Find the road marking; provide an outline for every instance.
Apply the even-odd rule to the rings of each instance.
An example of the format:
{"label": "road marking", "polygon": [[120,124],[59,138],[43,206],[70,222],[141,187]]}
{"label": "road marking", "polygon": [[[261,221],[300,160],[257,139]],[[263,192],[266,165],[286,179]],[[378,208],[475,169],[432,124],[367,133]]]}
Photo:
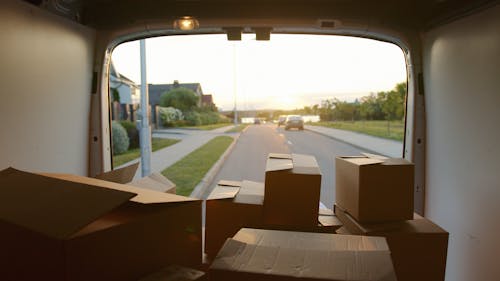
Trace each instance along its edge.
{"label": "road marking", "polygon": [[289,145],[293,145],[293,143],[292,142],[288,140],[289,141],[287,141]]}

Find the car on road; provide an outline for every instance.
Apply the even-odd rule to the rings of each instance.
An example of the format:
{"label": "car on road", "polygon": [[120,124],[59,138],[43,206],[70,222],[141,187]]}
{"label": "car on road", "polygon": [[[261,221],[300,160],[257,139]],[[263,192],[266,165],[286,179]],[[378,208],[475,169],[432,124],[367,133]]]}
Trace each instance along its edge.
{"label": "car on road", "polygon": [[303,130],[304,128],[304,121],[302,116],[298,115],[289,115],[286,119],[285,126],[285,130],[288,130],[292,128],[296,128],[299,130]]}
{"label": "car on road", "polygon": [[261,120],[259,118],[255,118],[254,120],[254,124],[258,124],[257,125],[261,124]]}
{"label": "car on road", "polygon": [[280,115],[278,121],[278,127],[281,125],[285,125],[286,119],[287,119],[287,115]]}

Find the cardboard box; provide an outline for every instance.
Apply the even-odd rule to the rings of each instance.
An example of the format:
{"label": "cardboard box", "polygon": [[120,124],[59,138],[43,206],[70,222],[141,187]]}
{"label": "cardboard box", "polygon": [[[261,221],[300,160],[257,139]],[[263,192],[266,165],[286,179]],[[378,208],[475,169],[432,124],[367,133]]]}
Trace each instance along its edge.
{"label": "cardboard box", "polygon": [[215,188],[208,197],[206,201],[205,241],[205,252],[209,259],[213,259],[227,238],[231,237],[244,227],[261,227],[263,224],[263,211],[264,189],[263,183],[248,181],[239,182],[221,181]]}
{"label": "cardboard box", "polygon": [[398,280],[403,281],[415,281],[419,280],[442,281],[445,279],[445,273],[448,241],[449,233],[429,220],[414,213],[414,220],[386,223],[374,223],[370,224],[357,222],[352,216],[336,205],[335,208],[335,213],[340,220],[344,223],[344,227],[352,234],[385,237],[389,246]]}
{"label": "cardboard box", "polygon": [[388,248],[384,238],[329,234],[252,229],[245,228],[239,231],[234,237],[227,240],[209,269],[209,276],[211,281],[242,280],[271,280],[275,281],[288,280],[342,280],[373,281],[378,280],[391,281],[396,280]]}
{"label": "cardboard box", "polygon": [[152,190],[162,192],[174,194],[176,193],[176,185],[170,180],[159,173],[152,173],[151,175],[135,180],[133,180],[140,162],[138,162],[128,166],[118,169],[96,175],[95,178],[116,183],[132,185],[134,186]]}
{"label": "cardboard box", "polygon": [[145,277],[140,279],[139,281],[208,281],[208,276],[205,272],[190,268],[183,267],[175,265],[173,265],[162,269],[149,275]]}
{"label": "cardboard box", "polygon": [[132,164],[128,166],[102,173],[95,176],[95,178],[103,180],[110,181],[115,183],[126,184],[132,181],[136,173],[137,169],[139,165],[139,162]]}
{"label": "cardboard box", "polygon": [[264,210],[266,223],[270,225],[276,225],[306,227],[313,227],[317,225],[317,220],[318,210],[321,188],[321,173],[318,164],[313,156],[297,154],[269,154],[266,165]]}
{"label": "cardboard box", "polygon": [[153,173],[146,177],[140,178],[142,179],[135,180],[127,184],[134,186],[148,189],[161,192],[176,194],[176,184],[171,181],[159,173]]}
{"label": "cardboard box", "polygon": [[47,174],[41,175],[24,172],[13,169],[8,169],[0,172],[0,249],[1,275],[3,280],[136,280],[144,275],[174,263],[187,266],[198,267],[201,263],[201,201],[190,198],[79,176],[60,174]]}
{"label": "cardboard box", "polygon": [[336,204],[344,209],[357,220],[361,222],[376,222],[405,220],[412,219],[413,215],[413,207],[414,165],[406,160],[388,158],[367,154],[366,156],[354,157],[337,157],[335,162],[336,166]]}
{"label": "cardboard box", "polygon": [[243,227],[248,227],[266,229],[284,230],[325,233],[335,233],[336,229],[343,225],[334,215],[332,210],[326,209],[320,209],[316,216],[316,224],[312,226],[280,225],[273,225],[265,223],[263,212],[264,188],[263,183],[248,181],[223,181],[219,182],[207,199],[206,204],[205,245],[205,252],[210,260],[213,259],[226,240],[234,235]]}

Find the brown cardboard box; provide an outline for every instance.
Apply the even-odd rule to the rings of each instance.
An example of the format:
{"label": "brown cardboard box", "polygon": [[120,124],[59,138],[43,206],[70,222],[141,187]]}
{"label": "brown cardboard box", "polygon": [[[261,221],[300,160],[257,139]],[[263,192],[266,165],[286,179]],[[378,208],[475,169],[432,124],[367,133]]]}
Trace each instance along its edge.
{"label": "brown cardboard box", "polygon": [[140,279],[139,281],[208,281],[208,276],[205,272],[190,268],[183,267],[175,265],[171,265]]}
{"label": "brown cardboard box", "polygon": [[341,208],[335,205],[335,213],[339,219],[343,222],[346,229],[353,234],[385,237],[389,246],[398,280],[403,281],[419,281],[423,280],[434,281],[442,281],[445,277],[445,272],[447,252],[448,238],[449,234],[444,230],[429,220],[422,217],[414,213],[414,219],[398,222],[369,224],[358,222]]}
{"label": "brown cardboard box", "polygon": [[102,173],[95,176],[95,178],[122,184],[126,184],[132,181],[136,173],[137,169],[139,165],[139,162],[132,164],[128,166]]}
{"label": "brown cardboard box", "polygon": [[210,280],[215,281],[237,280],[241,281],[252,280],[271,280],[275,281],[288,280],[332,280],[341,281],[345,280],[370,281],[380,280],[389,281],[396,280],[388,248],[384,238],[328,234],[252,229],[245,228],[239,231],[234,237],[227,240],[209,269]]}
{"label": "brown cardboard box", "polygon": [[211,193],[206,201],[205,243],[205,252],[209,259],[213,259],[227,238],[231,237],[244,227],[261,227],[263,223],[262,217],[263,213],[264,188],[263,183],[249,181],[237,182],[221,181]]}
{"label": "brown cardboard box", "polygon": [[0,172],[0,250],[0,260],[2,264],[0,275],[2,280],[136,280],[140,277],[171,264],[177,264],[196,267],[201,265],[201,201],[185,197],[157,192],[96,179],[64,174],[50,174],[40,175],[8,169]]}
{"label": "brown cardboard box", "polygon": [[391,159],[367,154],[367,156],[353,157],[336,157],[336,204],[344,209],[357,220],[361,222],[375,222],[392,221],[412,219],[413,215],[413,196],[414,174],[414,165],[406,160],[402,159]]}
{"label": "brown cardboard box", "polygon": [[317,213],[319,202],[321,187],[321,173],[315,158],[309,155],[293,154],[269,154],[266,165],[264,210],[265,218],[265,222],[270,225],[276,225],[306,227],[313,227],[317,225]]}
{"label": "brown cardboard box", "polygon": [[280,225],[271,225],[265,223],[263,215],[263,200],[264,188],[263,183],[248,181],[239,182],[237,181],[220,181],[216,187],[207,198],[206,205],[205,242],[205,252],[210,260],[213,259],[226,240],[238,232],[241,228],[246,227],[281,230],[328,233],[335,233],[336,229],[343,225],[334,215],[332,210],[326,209],[320,209],[316,216],[316,224],[312,226]]}
{"label": "brown cardboard box", "polygon": [[159,173],[153,173],[150,175],[137,180],[132,181],[127,184],[134,186],[148,189],[161,192],[176,194],[176,185],[170,180]]}

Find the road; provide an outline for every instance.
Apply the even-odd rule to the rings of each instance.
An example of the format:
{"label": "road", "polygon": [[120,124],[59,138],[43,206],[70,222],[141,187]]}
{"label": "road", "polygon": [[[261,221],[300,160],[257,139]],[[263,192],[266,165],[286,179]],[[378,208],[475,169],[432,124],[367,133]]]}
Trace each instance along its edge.
{"label": "road", "polygon": [[265,166],[267,155],[272,152],[281,153],[292,153],[309,154],[315,156],[322,172],[321,201],[324,205],[330,208],[333,206],[334,198],[335,173],[334,160],[336,156],[345,155],[358,155],[362,152],[357,148],[310,131],[299,131],[295,130],[285,131],[282,127],[278,128],[275,124],[268,124],[264,125],[250,125],[248,129],[241,135],[233,150],[224,163],[219,172],[215,177],[212,185],[209,190],[211,190],[219,180],[223,179],[230,180],[249,180],[263,182],[265,177]]}

